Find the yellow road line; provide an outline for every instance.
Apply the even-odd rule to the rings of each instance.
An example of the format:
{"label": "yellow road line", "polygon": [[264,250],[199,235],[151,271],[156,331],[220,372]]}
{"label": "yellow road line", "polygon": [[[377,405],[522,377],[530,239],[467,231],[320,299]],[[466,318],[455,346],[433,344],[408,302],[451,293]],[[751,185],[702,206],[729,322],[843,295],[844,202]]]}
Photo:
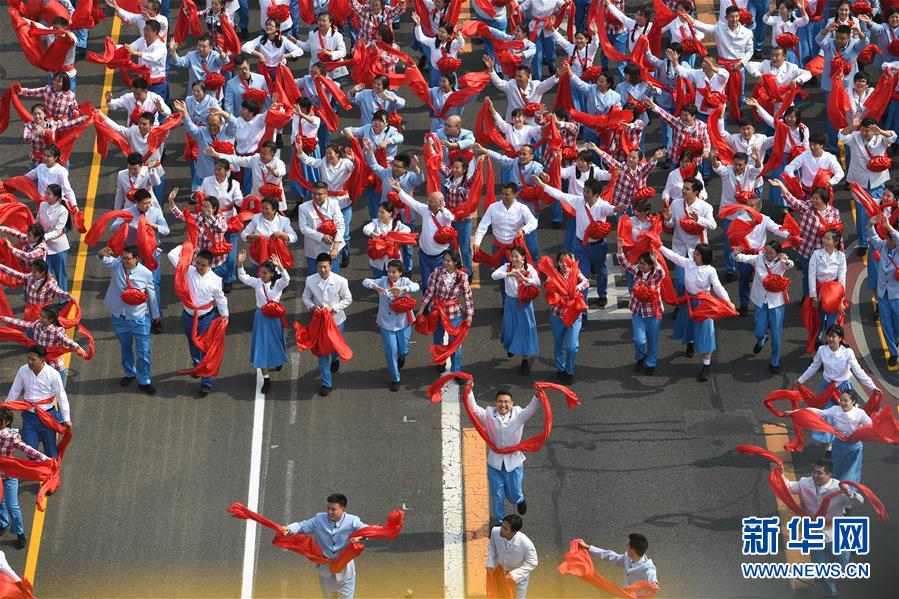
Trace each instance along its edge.
{"label": "yellow road line", "polygon": [[485,452],[486,447],[483,440],[474,428],[469,427],[462,430],[463,466],[463,480],[465,515],[466,588],[466,597],[484,597],[486,593],[486,557],[490,533],[489,494],[487,483]]}
{"label": "yellow road line", "polygon": [[[46,512],[36,510],[33,519],[24,572],[24,577],[34,585],[45,517]],[[100,175],[101,159],[100,155],[94,152],[89,177],[87,193],[83,208],[85,223],[89,228],[92,220]],[[88,253],[88,248],[82,239],[79,243],[71,294],[80,304],[82,287]],[[107,69],[105,74],[103,88],[101,93],[100,106],[101,110],[106,108],[105,96],[107,91],[111,91],[114,71]],[[117,44],[120,31],[120,21],[114,18],[110,35]],[[63,357],[65,366],[68,370],[72,353],[68,353]],[[45,498],[41,507],[46,508],[47,503]]]}

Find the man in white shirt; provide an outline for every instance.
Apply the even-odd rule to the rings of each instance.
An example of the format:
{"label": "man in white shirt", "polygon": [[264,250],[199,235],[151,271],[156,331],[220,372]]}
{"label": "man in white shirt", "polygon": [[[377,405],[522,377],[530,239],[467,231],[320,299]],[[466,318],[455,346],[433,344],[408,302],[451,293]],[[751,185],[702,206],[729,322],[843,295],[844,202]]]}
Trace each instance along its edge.
{"label": "man in white shirt", "polygon": [[[724,68],[719,68],[713,58],[705,57],[699,69],[691,68],[680,62],[676,68],[678,75],[692,83],[696,90],[694,103],[699,114],[703,115],[701,120],[706,121],[708,116],[712,109],[708,99],[711,93],[716,92],[724,94],[729,78],[728,72]],[[677,56],[675,52],[669,49],[666,53],[669,59],[673,62],[677,60]]]}
{"label": "man in white shirt", "polygon": [[435,237],[439,229],[450,227],[454,219],[453,213],[445,207],[444,197],[441,192],[434,192],[428,195],[428,200],[426,204],[418,201],[401,188],[399,181],[390,178],[389,183],[394,192],[398,193],[399,199],[420,217],[421,229],[418,242],[419,248],[419,264],[422,281],[421,285],[423,292],[427,292],[427,286],[431,273],[443,263],[443,255],[450,248],[450,244],[438,242]]}
{"label": "man in white shirt", "polygon": [[111,90],[105,94],[109,111],[118,110],[125,110],[128,114],[128,125],[136,125],[141,114],[148,112],[157,116],[154,125],[159,125],[159,113],[166,117],[171,114],[171,110],[165,103],[162,97],[155,93],[148,91],[147,80],[139,76],[132,80],[131,87],[132,91],[124,94],[117,98],[113,98]]}
{"label": "man in white shirt", "polygon": [[[714,35],[717,43],[718,55],[717,62],[726,68],[729,74],[729,86],[736,86],[741,98],[743,95],[745,78],[743,73],[744,67],[751,59],[754,52],[752,31],[740,23],[739,7],[732,5],[725,8],[725,18],[723,22],[719,20],[715,25],[709,25],[698,20],[694,20],[694,26],[707,34]],[[731,107],[731,110],[735,110],[739,107]]]}
{"label": "man in white shirt", "polygon": [[490,535],[486,565],[488,573],[498,568],[505,578],[515,586],[515,599],[526,599],[530,573],[538,566],[538,556],[533,542],[520,531],[523,526],[523,521],[519,515],[512,514],[505,517],[501,524],[492,528]]}
{"label": "man in white shirt", "polygon": [[844,170],[835,156],[824,150],[826,139],[825,133],[812,133],[809,138],[809,149],[798,156],[784,168],[784,173],[791,176],[799,176],[800,181],[804,188],[810,188],[818,174],[819,170],[828,170],[833,174],[828,178],[829,185],[834,186],[844,178]]}
{"label": "man in white shirt", "polygon": [[153,192],[153,187],[162,184],[161,176],[164,172],[161,165],[144,166],[142,155],[133,151],[127,158],[127,168],[119,171],[116,180],[116,193],[114,201],[114,210],[122,210],[134,203],[135,192],[140,189],[150,192],[153,206],[159,207],[159,203]]}
{"label": "man in white shirt", "polygon": [[158,21],[152,20],[145,23],[143,29],[143,37],[126,46],[130,54],[138,59],[138,64],[149,68],[148,90],[159,95],[168,103],[169,97],[168,84],[166,80],[167,58],[167,50],[165,44],[160,38],[161,26]]}
{"label": "man in white shirt", "polygon": [[[517,199],[517,184],[509,183],[502,186],[500,201],[490,205],[479,222],[474,238],[474,246],[477,250],[490,227],[494,240],[491,253],[495,253],[501,247],[510,248],[516,237],[522,237],[532,257],[537,255],[537,239],[536,230],[539,223],[528,207]],[[502,284],[500,288],[502,293]]]}
{"label": "man in white shirt", "polygon": [[142,32],[147,21],[153,20],[159,22],[161,29],[159,35],[160,39],[166,40],[168,31],[168,18],[159,13],[161,6],[159,0],[149,0],[140,4],[141,8],[141,13],[135,13],[129,12],[119,6],[115,0],[106,0],[106,4],[114,9],[119,17],[124,23],[132,25],[138,30]]}
{"label": "man in white shirt", "polygon": [[[722,180],[722,189],[719,210],[727,206],[739,203],[746,203],[750,197],[757,197],[757,181],[763,166],[758,148],[753,146],[752,153],[753,167],[748,167],[748,155],[740,150],[733,155],[732,165],[724,165],[718,160],[717,151],[713,150],[711,156],[712,169]],[[723,229],[725,234],[723,238],[724,250],[725,280],[731,283],[735,277],[737,267],[730,249],[727,233],[733,217],[723,219]]]}
{"label": "man in white shirt", "polygon": [[[484,408],[478,405],[472,390],[463,398],[471,412],[485,428],[490,439],[497,448],[501,449],[516,445],[521,442],[523,429],[526,423],[540,408],[540,401],[534,395],[527,407],[514,406],[511,393],[503,387],[497,391],[495,398],[495,406]],[[527,506],[522,489],[525,455],[520,451],[501,454],[488,448],[488,478],[491,508],[491,520],[498,526],[505,516],[505,499],[516,505],[519,514],[526,514]],[[460,389],[464,394],[464,386]]]}
{"label": "man in white shirt", "polygon": [[[745,67],[747,72],[754,77],[760,78],[764,75],[774,75],[778,87],[786,86],[794,82],[800,86],[811,79],[812,74],[808,71],[799,67],[795,64],[786,60],[786,51],[776,45],[771,51],[770,59],[759,62],[746,62]],[[774,105],[775,114],[780,108],[780,102]]]}
{"label": "man in white shirt", "polygon": [[[337,326],[342,333],[346,319],[345,309],[352,303],[353,299],[349,289],[347,279],[331,271],[332,259],[328,253],[322,253],[317,256],[316,261],[317,272],[307,277],[301,300],[309,311],[324,310],[332,312],[334,321]],[[319,396],[327,396],[333,387],[332,374],[339,370],[340,363],[339,354],[335,353],[330,356],[318,356],[318,363],[322,384],[319,392]]]}
{"label": "man in white shirt", "polygon": [[[208,157],[225,159],[234,167],[245,167],[244,176],[247,176],[247,170],[252,174],[252,193],[261,197],[270,197],[279,200],[279,210],[284,211],[288,208],[284,194],[282,179],[287,175],[287,169],[285,163],[277,155],[277,147],[274,141],[266,141],[261,144],[259,152],[248,156],[241,156],[219,153],[211,146],[204,149],[203,154]],[[211,115],[222,115],[222,111],[216,112],[210,111]]]}
{"label": "man in white shirt", "polygon": [[[347,51],[344,36],[333,25],[333,18],[330,12],[324,12],[318,15],[317,21],[318,25],[317,29],[310,31],[306,42],[299,42],[299,46],[310,56],[309,63],[310,69],[313,64],[321,62],[322,58],[329,61],[340,61],[346,57]],[[328,71],[328,77],[335,80],[347,75],[348,71],[345,65]]]}
{"label": "man in white shirt", "polygon": [[[321,182],[315,182],[311,191],[311,199],[301,204],[298,210],[298,223],[300,232],[304,238],[304,253],[310,274],[315,273],[318,269],[316,261],[321,254],[328,254],[332,260],[331,268],[334,273],[339,273],[340,265],[337,258],[344,244],[345,234],[345,224],[338,200],[329,196],[327,186]],[[329,223],[333,223],[334,234],[329,232],[331,227]]]}
{"label": "man in white shirt", "polygon": [[[631,533],[624,554],[590,545],[582,540],[578,540],[578,544],[582,549],[587,549],[589,553],[622,568],[624,572],[624,587],[628,587],[643,581],[649,582],[657,591],[659,587],[656,569],[652,560],[645,555],[649,544],[645,536],[638,533]],[[636,597],[648,596],[647,592],[637,591]]]}
{"label": "man in white shirt", "polygon": [[531,69],[525,66],[518,67],[515,72],[515,78],[506,80],[495,73],[493,60],[485,55],[484,60],[490,75],[491,83],[499,90],[505,93],[507,101],[505,120],[512,121],[512,112],[517,108],[524,109],[526,104],[541,103],[543,95],[554,88],[558,81],[558,75],[553,75],[543,81],[534,81],[531,77]]}
{"label": "man in white shirt", "polygon": [[22,412],[23,424],[21,434],[24,442],[36,450],[40,442],[43,446],[43,453],[54,459],[58,458],[56,431],[45,426],[34,410],[44,410],[57,419],[61,419],[63,426],[71,428],[72,424],[67,396],[59,372],[46,364],[46,348],[36,344],[28,348],[27,364],[22,366],[17,372],[6,401],[18,401],[22,399],[35,405],[32,410]]}
{"label": "man in white shirt", "polygon": [[[211,264],[214,256],[207,250],[200,250],[195,254],[192,265],[188,267],[185,277],[191,300],[196,309],[185,307],[182,312],[182,323],[184,332],[187,338],[191,357],[195,367],[206,355],[194,344],[192,334],[194,323],[194,313],[198,314],[197,335],[203,335],[217,315],[225,319],[229,318],[228,302],[222,288],[222,279],[212,271]],[[212,389],[213,377],[203,377],[197,394],[198,398],[206,397]],[[168,253],[169,262],[177,268],[183,246],[177,246]]]}
{"label": "man in white shirt", "polygon": [[[714,209],[709,203],[699,197],[704,187],[698,179],[691,177],[685,180],[682,189],[683,200],[663,208],[663,216],[666,226],[675,229],[672,236],[671,249],[680,256],[690,257],[696,246],[700,243],[707,243],[708,231],[717,229],[717,223],[714,217]],[[685,231],[680,222],[687,217],[691,218],[704,229],[698,235]],[[672,278],[679,295],[683,293],[683,281],[684,273],[682,268],[677,266]]]}

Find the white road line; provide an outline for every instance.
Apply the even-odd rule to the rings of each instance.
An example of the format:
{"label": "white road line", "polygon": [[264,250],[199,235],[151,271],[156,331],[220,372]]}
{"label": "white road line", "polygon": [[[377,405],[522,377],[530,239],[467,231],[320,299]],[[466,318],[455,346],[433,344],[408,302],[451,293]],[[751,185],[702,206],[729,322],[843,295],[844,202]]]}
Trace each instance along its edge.
{"label": "white road line", "polygon": [[[252,511],[258,511],[261,473],[262,443],[265,407],[265,396],[261,393],[262,379],[261,370],[257,370],[256,386],[251,446],[250,469],[247,508]],[[253,594],[253,585],[255,569],[256,547],[256,522],[247,519],[244,550],[241,595],[241,599],[251,599]]]}
{"label": "white road line", "polygon": [[463,480],[462,475],[462,456],[460,422],[460,408],[459,387],[454,383],[450,383],[442,392],[441,410],[443,510],[444,580],[444,598],[449,599],[463,599],[465,595],[464,574],[465,563],[464,556]]}

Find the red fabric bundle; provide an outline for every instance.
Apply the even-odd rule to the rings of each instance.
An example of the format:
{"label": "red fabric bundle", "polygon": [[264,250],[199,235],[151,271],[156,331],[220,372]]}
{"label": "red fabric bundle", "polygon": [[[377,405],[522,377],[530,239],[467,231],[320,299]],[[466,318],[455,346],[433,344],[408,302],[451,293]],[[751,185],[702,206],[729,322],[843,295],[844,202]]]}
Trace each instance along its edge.
{"label": "red fabric bundle", "polygon": [[[136,244],[139,250],[141,262],[150,270],[155,271],[158,265],[155,255],[157,248],[157,238],[155,230],[149,226],[149,222],[145,214],[139,214],[136,235]],[[120,228],[127,229],[127,223],[123,223]]]}
{"label": "red fabric bundle", "polygon": [[858,1],[854,2],[850,5],[851,11],[854,15],[873,15],[874,10],[871,5],[867,2],[863,0]]}
{"label": "red fabric bundle", "polygon": [[777,292],[782,292],[786,293],[790,286],[790,279],[780,275],[774,274],[768,274],[762,281],[764,288],[768,291],[776,293]]}
{"label": "red fabric bundle", "polygon": [[403,233],[391,231],[376,238],[368,240],[368,245],[367,254],[372,260],[377,260],[386,256],[392,258],[400,258],[399,245],[414,245],[417,241],[418,233]]}
{"label": "red fabric bundle", "polygon": [[282,327],[286,329],[288,328],[286,318],[286,310],[283,305],[278,302],[269,300],[260,309],[261,313],[268,318],[273,319],[281,319]]}
{"label": "red fabric bundle", "polygon": [[588,551],[580,547],[579,543],[577,539],[570,541],[569,550],[564,556],[564,560],[557,568],[560,574],[574,576],[605,593],[618,597],[629,599],[635,599],[639,597],[648,598],[655,597],[658,587],[646,581],[641,581],[623,588],[616,585],[595,570],[594,564]]}
{"label": "red fabric bundle", "polygon": [[454,248],[458,246],[458,231],[450,225],[443,225],[436,230],[433,236],[434,241],[439,244],[451,244]]}
{"label": "red fabric bundle", "polygon": [[251,257],[257,264],[261,264],[270,259],[271,255],[277,255],[285,268],[292,268],[293,264],[293,256],[283,239],[268,237],[261,237],[250,244],[248,250]]}
{"label": "red fabric bundle", "polygon": [[[895,72],[889,76],[883,76],[879,79],[872,92],[865,102],[865,110],[863,118],[873,118],[880,121],[892,97],[893,90],[899,85],[899,73]],[[893,43],[897,43],[895,39]]]}
{"label": "red fabric bundle", "polygon": [[799,225],[791,215],[788,212],[784,217],[783,223],[780,228],[790,234],[788,239],[782,243],[782,248],[795,247],[799,246],[802,242],[802,238],[800,235]]}
{"label": "red fabric bundle", "polygon": [[185,136],[185,142],[182,154],[182,160],[189,161],[196,161],[198,158],[198,145],[192,136],[185,130],[184,134]]}
{"label": "red fabric bundle", "polygon": [[765,163],[761,174],[764,175],[779,168],[783,164],[784,158],[784,152],[787,138],[789,135],[789,127],[780,120],[775,123],[775,133],[769,158]]}
{"label": "red fabric bundle", "polygon": [[546,291],[546,297],[549,304],[562,310],[562,320],[566,327],[571,326],[587,308],[583,295],[578,289],[579,271],[578,262],[568,257],[563,258],[568,266],[569,270],[567,277],[563,276],[556,268],[549,256],[542,256],[536,267],[539,272],[546,277],[544,284]]}
{"label": "red fabric bundle", "polygon": [[[62,439],[57,443],[58,459],[22,465],[22,469],[16,474],[12,473],[15,466],[11,463],[5,464],[0,468],[16,479],[27,476],[27,472],[37,472],[46,473],[46,479],[41,475],[42,484],[36,498],[36,507],[38,511],[44,511],[44,500],[47,494],[55,492],[61,487],[60,478],[60,470],[61,462],[72,439],[72,430],[64,426],[51,414],[46,410],[37,407],[34,411],[44,426],[62,435]],[[27,401],[6,401],[3,406],[15,411],[26,411],[35,408],[35,403]],[[50,398],[37,403],[50,403],[56,398]]]}
{"label": "red fabric bundle", "polygon": [[606,9],[601,9],[596,12],[598,34],[602,50],[602,54],[608,58],[617,62],[624,63],[628,62],[629,56],[622,53],[610,42],[606,28]]}
{"label": "red fabric bundle", "polygon": [[59,35],[46,49],[38,36],[42,33],[20,15],[19,11],[13,8],[9,8],[8,13],[11,19],[11,24],[21,48],[28,62],[39,69],[50,72],[56,72],[64,70],[66,57],[74,42],[68,35]]}
{"label": "red fabric bundle", "polygon": [[148,296],[146,292],[140,289],[129,287],[119,295],[121,299],[124,303],[134,306],[140,305],[148,301]]}
{"label": "red fabric bundle", "polygon": [[490,437],[484,426],[470,408],[467,401],[462,400],[470,394],[473,386],[473,377],[469,374],[462,372],[445,374],[436,380],[428,389],[428,395],[433,403],[439,403],[441,399],[441,392],[445,384],[453,379],[466,382],[465,387],[462,391],[461,401],[474,427],[490,449],[499,454],[508,454],[520,451],[532,453],[539,451],[544,445],[551,431],[553,422],[552,411],[547,394],[547,390],[555,390],[564,394],[568,410],[580,405],[580,401],[575,393],[566,386],[545,382],[536,382],[533,386],[535,396],[541,403],[544,413],[544,422],[543,431],[509,447],[498,448]]}
{"label": "red fabric bundle", "polygon": [[892,162],[888,155],[882,155],[880,156],[874,156],[869,159],[867,163],[867,169],[873,172],[880,172],[888,170],[892,166]]}
{"label": "red fabric bundle", "polygon": [[842,82],[843,75],[843,71],[832,71],[832,88],[827,101],[827,113],[829,121],[835,129],[840,130],[847,126],[847,113],[852,110],[847,90]]}
{"label": "red fabric bundle", "polygon": [[[554,110],[562,109],[569,112],[575,109],[573,95],[571,90],[570,77],[567,70],[558,75],[557,93],[554,105]],[[564,60],[565,64],[567,64],[567,60]]]}
{"label": "red fabric bundle", "polygon": [[632,289],[632,293],[639,302],[645,304],[656,303],[659,299],[659,295],[656,291],[644,284],[635,284]]}
{"label": "red fabric bundle", "polygon": [[584,235],[583,244],[588,245],[592,240],[601,241],[611,232],[612,228],[611,224],[605,221],[593,221],[585,228]]}
{"label": "red fabric bundle", "polygon": [[299,0],[298,5],[300,18],[306,23],[311,25],[316,22],[316,17],[314,11],[313,0]]}
{"label": "red fabric bundle", "polygon": [[686,57],[695,54],[704,59],[707,55],[707,51],[704,45],[700,41],[695,38],[689,38],[682,40],[682,55]]}
{"label": "red fabric bundle", "polygon": [[461,61],[459,58],[451,56],[444,56],[437,60],[437,66],[442,73],[454,73],[461,67]]}
{"label": "red fabric bundle", "polygon": [[211,72],[206,75],[204,80],[207,90],[212,91],[216,91],[220,89],[225,85],[226,81],[224,77],[221,73],[215,72]]}
{"label": "red fabric bundle", "polygon": [[98,111],[93,114],[92,119],[96,134],[96,152],[105,158],[108,157],[108,147],[109,143],[115,144],[120,150],[126,156],[132,152],[131,146],[123,136],[111,127],[103,119],[101,113]]}
{"label": "red fabric bundle", "polygon": [[326,309],[318,308],[313,311],[310,323],[305,327],[298,322],[294,321],[295,339],[299,351],[311,350],[312,354],[318,357],[329,356],[334,353],[338,354],[341,360],[348,361],[354,356],[351,349],[346,343],[340,330],[334,322],[332,311]]}
{"label": "red fabric bundle", "polygon": [[739,313],[728,304],[725,300],[713,296],[705,291],[697,294],[690,296],[691,300],[698,301],[699,305],[694,308],[691,301],[685,301],[690,318],[693,322],[701,322],[708,319],[717,320],[732,317],[736,317]]}
{"label": "red fabric bundle", "polygon": [[35,599],[31,583],[26,579],[15,580],[5,573],[0,573],[0,596],[9,599]]}
{"label": "red fabric bundle", "polygon": [[[345,110],[351,109],[351,104],[346,96],[337,84],[332,80],[325,76],[316,76],[313,80],[317,95],[321,98],[326,98],[328,94]],[[325,123],[330,131],[335,131],[339,125],[339,118],[336,114],[330,102],[324,101],[316,111]]]}
{"label": "red fabric bundle", "polygon": [[458,89],[452,92],[448,95],[439,111],[435,111],[435,117],[440,118],[446,118],[446,113],[452,108],[464,105],[468,101],[483,91],[489,81],[489,74],[482,72],[476,72],[472,73],[466,73],[460,76],[457,81]]}
{"label": "red fabric bundle", "polygon": [[10,103],[23,121],[27,123],[32,121],[33,117],[23,106],[17,94],[21,86],[18,82],[13,82],[0,97],[0,133],[3,133],[7,128],[9,123],[10,109]]}
{"label": "red fabric bundle", "polygon": [[598,115],[593,115],[575,110],[570,111],[570,115],[572,120],[590,127],[598,131],[614,129],[625,123],[631,123],[634,119],[633,111],[629,110],[623,110],[613,106],[606,114]]}
{"label": "red fabric bundle", "polygon": [[510,252],[512,248],[518,247],[524,250],[529,263],[535,263],[529,252],[522,237],[515,237],[511,243],[507,244],[500,243],[498,240],[494,239],[494,244],[498,249],[491,255],[478,248],[473,258],[473,262],[487,265],[494,269],[499,267],[503,263],[509,261]]}
{"label": "red fabric bundle", "polygon": [[889,43],[887,48],[891,55],[895,56],[899,56],[899,39],[894,39]]}
{"label": "red fabric bundle", "polygon": [[691,217],[685,217],[680,219],[679,224],[682,229],[688,234],[697,236],[702,234],[705,230],[705,228],[697,223],[696,220]]}
{"label": "red fabric bundle", "polygon": [[727,237],[731,248],[741,248],[747,253],[757,253],[760,248],[753,248],[746,242],[746,238],[753,230],[757,226],[762,222],[762,216],[756,210],[742,204],[732,204],[719,209],[719,217],[725,219],[731,218],[738,212],[745,212],[751,217],[752,221],[746,221],[734,217],[727,231]]}
{"label": "red fabric bundle", "polygon": [[27,206],[18,202],[11,202],[13,203],[0,204],[0,221],[5,226],[24,232],[34,223],[34,218]]}
{"label": "red fabric bundle", "polygon": [[502,566],[496,565],[494,568],[487,570],[486,579],[486,593],[487,599],[514,599],[515,595],[515,585],[506,577],[507,573]]}
{"label": "red fabric bundle", "polygon": [[267,17],[272,18],[280,24],[286,22],[290,17],[290,6],[286,4],[271,4],[268,8],[266,13]]}
{"label": "red fabric bundle", "polygon": [[24,195],[39,205],[43,201],[43,197],[39,193],[35,182],[23,175],[10,177],[2,181],[3,191],[10,193],[16,191]]}
{"label": "red fabric bundle", "polygon": [[475,136],[479,143],[484,144],[492,144],[498,146],[502,151],[508,155],[517,156],[517,153],[511,144],[497,128],[492,115],[491,107],[491,103],[485,102],[477,114],[475,126]]}
{"label": "red fabric bundle", "polygon": [[271,183],[267,183],[260,186],[258,191],[262,198],[267,198],[280,199],[283,194],[282,188],[279,185]]}
{"label": "red fabric bundle", "polygon": [[265,101],[267,97],[265,90],[252,88],[245,91],[242,95],[242,100],[251,100],[255,102],[261,106]]}
{"label": "red fabric bundle", "polygon": [[[812,306],[811,297],[806,297],[801,308],[800,315],[801,321],[807,332],[807,341],[806,350],[808,354],[814,354],[816,350],[816,341],[821,328],[821,310]],[[837,313],[844,304],[844,290],[838,281],[818,282],[818,298],[821,309],[828,313]],[[844,315],[840,314],[837,320],[838,324],[842,324]]]}
{"label": "red fabric bundle", "polygon": [[182,0],[181,7],[178,13],[176,25],[173,34],[174,39],[179,45],[183,43],[188,34],[198,37],[202,35],[202,31],[197,8],[193,0]]}
{"label": "red fabric bundle", "polygon": [[791,195],[799,199],[803,198],[805,195],[805,191],[798,177],[790,175],[786,173],[782,173],[781,178]]}
{"label": "red fabric bundle", "polygon": [[787,50],[794,49],[798,48],[800,39],[793,33],[786,32],[776,36],[775,41],[778,46]]}
{"label": "red fabric bundle", "polygon": [[[724,111],[724,106],[719,106],[713,110],[709,115],[708,121],[715,124],[707,128],[711,144],[717,151],[718,155],[718,159],[722,164],[729,165],[733,163],[734,150],[723,137],[717,124],[722,116]],[[694,156],[699,156],[703,152],[701,147],[697,150],[691,149]]]}
{"label": "red fabric bundle", "polygon": [[833,434],[838,439],[849,442],[862,441],[872,441],[883,442],[894,445],[899,444],[899,424],[891,412],[890,408],[884,408],[870,415],[872,422],[857,429],[851,435],[846,436],[839,432],[826,420],[821,416],[806,409],[800,409],[789,415],[793,423],[795,438],[785,444],[784,449],[795,452],[801,452],[804,448],[804,429]]}
{"label": "red fabric bundle", "polygon": [[324,235],[332,236],[336,235],[337,231],[336,223],[332,219],[328,219],[322,221],[319,225],[316,230]]}
{"label": "red fabric bundle", "polygon": [[464,203],[453,210],[454,217],[456,221],[460,221],[477,211],[478,206],[483,195],[485,208],[495,201],[494,178],[492,163],[486,156],[481,156],[472,176],[469,189],[469,193]]}
{"label": "red fabric bundle", "polygon": [[524,306],[524,304],[537,298],[540,294],[540,289],[538,286],[519,284],[518,289],[519,306]]}
{"label": "red fabric bundle", "polygon": [[106,37],[104,43],[104,53],[101,55],[88,50],[86,57],[87,61],[96,64],[103,64],[110,69],[119,69],[120,75],[125,83],[130,86],[132,80],[128,73],[130,72],[148,79],[150,78],[150,69],[144,65],[140,65],[133,61],[130,54],[125,46],[117,46],[112,38]]}
{"label": "red fabric bundle", "polygon": [[111,211],[104,214],[95,221],[88,232],[84,235],[84,242],[89,246],[96,245],[110,223],[117,219],[121,219],[123,222],[119,228],[114,232],[107,242],[107,246],[111,248],[116,255],[121,254],[125,245],[128,229],[128,225],[133,219],[133,214],[126,210],[121,210],[117,211]]}
{"label": "red fabric bundle", "polygon": [[440,172],[440,167],[442,163],[443,153],[439,138],[432,133],[425,134],[425,141],[422,151],[422,155],[424,159],[426,174],[426,191],[428,195],[441,191]]}

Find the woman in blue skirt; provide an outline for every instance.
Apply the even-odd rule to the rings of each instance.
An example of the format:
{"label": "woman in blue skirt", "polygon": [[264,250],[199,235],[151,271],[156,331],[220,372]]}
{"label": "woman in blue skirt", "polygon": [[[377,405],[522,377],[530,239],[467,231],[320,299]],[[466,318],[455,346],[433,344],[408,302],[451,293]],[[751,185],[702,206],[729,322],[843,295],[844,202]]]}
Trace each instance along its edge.
{"label": "woman in blue skirt", "polygon": [[400,385],[400,371],[403,367],[409,351],[409,343],[412,329],[414,302],[411,298],[411,294],[417,292],[420,288],[419,284],[403,276],[403,265],[400,259],[391,259],[386,266],[387,274],[376,279],[368,278],[363,280],[363,287],[376,291],[379,295],[379,306],[377,320],[379,326],[388,367],[391,375],[391,382],[389,387],[392,392],[398,392]]}
{"label": "woman in blue skirt", "polygon": [[288,286],[290,279],[287,272],[276,255],[261,264],[258,278],[249,276],[244,269],[244,263],[247,257],[247,250],[240,250],[238,258],[238,278],[244,284],[254,289],[257,309],[254,317],[251,346],[251,361],[254,368],[261,369],[263,377],[262,393],[267,394],[271,387],[270,370],[279,371],[289,360],[286,349],[283,317],[286,312],[280,302],[284,290]]}
{"label": "woman in blue skirt", "polygon": [[[684,269],[684,288],[688,296],[692,297],[699,293],[714,291],[715,295],[729,303],[731,308],[735,308],[727,292],[721,284],[715,269],[711,264],[713,257],[712,247],[704,243],[696,246],[691,257],[684,257],[663,246],[659,248],[665,257],[676,265]],[[703,366],[697,377],[697,381],[704,382],[709,380],[711,354],[716,350],[715,321],[710,318],[697,323],[690,319],[688,310],[682,307],[678,312],[673,335],[673,339],[681,339],[686,346],[685,355],[691,358],[697,350],[701,355]],[[690,299],[693,308],[697,307],[700,302]]]}
{"label": "woman in blue skirt", "polygon": [[[370,239],[376,239],[391,232],[404,233],[408,233],[412,230],[400,220],[393,207],[390,202],[382,202],[378,209],[378,217],[363,227],[363,234]],[[369,261],[374,279],[378,279],[387,276],[388,272],[387,270],[388,264],[391,260],[390,256],[386,254],[377,258],[373,258],[369,253]]]}
{"label": "woman in blue skirt", "polygon": [[493,280],[504,280],[505,293],[501,341],[509,356],[522,355],[520,371],[523,376],[531,374],[527,357],[539,354],[536,324],[532,300],[539,294],[540,282],[537,270],[527,262],[525,250],[516,246],[510,252],[510,261],[494,271],[491,276]]}

